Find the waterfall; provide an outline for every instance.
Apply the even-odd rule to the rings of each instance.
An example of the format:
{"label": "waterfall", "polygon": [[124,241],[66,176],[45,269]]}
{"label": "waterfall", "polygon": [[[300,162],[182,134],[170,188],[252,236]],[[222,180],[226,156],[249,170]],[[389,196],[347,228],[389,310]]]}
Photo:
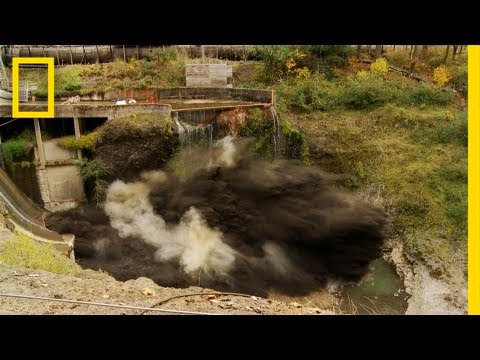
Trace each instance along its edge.
{"label": "waterfall", "polygon": [[174,112],[173,117],[174,124],[177,131],[180,139],[181,147],[194,145],[195,144],[203,144],[208,145],[211,150],[213,141],[213,127],[210,123],[204,126],[195,126],[184,123],[182,124],[179,119],[178,112]]}

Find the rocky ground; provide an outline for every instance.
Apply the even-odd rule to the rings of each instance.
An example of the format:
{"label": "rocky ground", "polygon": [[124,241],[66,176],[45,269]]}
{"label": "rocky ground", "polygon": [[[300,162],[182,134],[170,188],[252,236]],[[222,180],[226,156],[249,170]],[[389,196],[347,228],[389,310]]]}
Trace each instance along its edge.
{"label": "rocky ground", "polygon": [[407,315],[454,315],[467,314],[467,284],[463,281],[463,277],[459,275],[454,279],[450,279],[447,282],[444,277],[435,274],[424,264],[413,256],[405,252],[403,242],[390,240],[386,243],[392,250],[385,254],[384,258],[395,266],[397,272],[404,283],[407,293],[411,295],[408,301]]}
{"label": "rocky ground", "polygon": [[[151,280],[146,278],[140,278],[123,282],[117,281],[107,274],[90,270],[82,270],[78,276],[71,276],[59,275],[44,271],[1,266],[0,271],[0,314],[39,314],[105,315],[109,314],[124,315],[138,315],[144,313],[144,309],[131,309],[63,302],[51,300],[39,300],[9,297],[3,295],[12,294],[51,298],[59,300],[72,300],[140,307],[150,307],[162,301],[154,309],[170,310],[196,313],[246,315],[299,314],[333,314],[332,311],[322,310],[307,301],[303,303],[295,302],[287,303],[253,296],[215,295],[213,290],[196,287],[181,289],[160,287]],[[156,315],[173,314],[164,311],[145,311],[149,315]],[[184,295],[199,294],[191,296]]]}

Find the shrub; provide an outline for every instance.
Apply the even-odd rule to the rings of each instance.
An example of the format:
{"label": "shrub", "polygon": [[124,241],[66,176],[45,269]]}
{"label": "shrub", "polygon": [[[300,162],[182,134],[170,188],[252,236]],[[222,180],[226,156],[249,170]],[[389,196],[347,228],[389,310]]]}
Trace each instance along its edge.
{"label": "shrub", "polygon": [[389,63],[405,68],[409,68],[411,63],[410,53],[410,49],[406,49],[402,46],[401,48],[400,46],[394,50],[392,49],[388,49],[386,53],[386,57]]}
{"label": "shrub", "polygon": [[294,82],[290,81],[283,81],[278,88],[278,97],[280,98],[280,102],[284,101],[290,110],[301,112],[309,112],[317,110],[324,111],[332,109],[334,107],[338,90],[334,83],[323,79],[318,74],[314,74],[311,78],[301,81]]}
{"label": "shrub", "polygon": [[385,76],[388,72],[388,67],[387,60],[384,58],[380,58],[376,60],[376,61],[372,63],[370,67],[370,71],[374,74],[380,76]]}
{"label": "shrub", "polygon": [[444,66],[439,66],[434,69],[433,76],[433,81],[435,85],[436,86],[442,88],[440,87],[445,87],[447,83],[451,80],[452,77],[448,69]]}
{"label": "shrub", "polygon": [[389,89],[381,79],[373,76],[369,76],[362,79],[355,79],[350,81],[348,86],[340,93],[338,100],[339,104],[350,109],[361,109],[370,108],[376,106],[380,106],[384,104],[392,98],[391,89]]}
{"label": "shrub", "polygon": [[93,160],[85,159],[80,162],[80,172],[81,176],[84,181],[100,178],[109,174],[110,172],[107,166],[100,160]]}
{"label": "shrub", "polygon": [[109,175],[112,171],[100,160],[95,160],[83,159],[80,163],[80,174],[84,183],[86,188],[87,198],[91,201],[98,203],[102,202],[105,198],[106,191],[108,187],[108,183],[104,178]]}
{"label": "shrub", "polygon": [[355,50],[352,46],[344,45],[314,45],[312,46],[303,46],[300,48],[303,52],[307,54],[308,58],[307,60],[309,68],[313,71],[317,71],[324,67],[331,68],[337,67],[341,67],[345,66],[348,62],[349,58],[355,54]]}
{"label": "shrub", "polygon": [[462,65],[448,67],[451,72],[452,76],[450,83],[463,97],[466,97],[468,93],[468,68],[466,64]]}
{"label": "shrub", "polygon": [[286,74],[286,63],[289,58],[293,58],[292,47],[288,46],[262,46],[257,48],[258,55],[264,63],[263,72],[263,78],[262,80],[269,84],[276,82]]}
{"label": "shrub", "polygon": [[92,150],[95,146],[97,142],[99,135],[99,131],[95,131],[86,135],[82,135],[78,141],[75,136],[67,136],[63,137],[58,140],[58,145],[64,148],[71,150]]}
{"label": "shrub", "polygon": [[11,139],[1,144],[3,156],[5,160],[6,165],[11,168],[15,161],[28,160],[28,158],[32,149],[32,145],[26,141],[22,139]]}
{"label": "shrub", "polygon": [[310,70],[306,67],[302,67],[304,68],[299,68],[295,69],[295,76],[296,80],[300,82],[305,81],[309,79],[311,75]]}
{"label": "shrub", "polygon": [[368,72],[365,70],[359,70],[356,74],[357,78],[362,79],[366,78],[368,76]]}
{"label": "shrub", "polygon": [[445,105],[452,101],[452,94],[446,92],[427,84],[422,84],[411,88],[408,94],[406,99],[409,104],[424,105]]}
{"label": "shrub", "polygon": [[18,136],[18,139],[24,140],[29,143],[32,143],[36,141],[36,136],[34,130],[30,128],[26,128],[28,129],[24,129]]}

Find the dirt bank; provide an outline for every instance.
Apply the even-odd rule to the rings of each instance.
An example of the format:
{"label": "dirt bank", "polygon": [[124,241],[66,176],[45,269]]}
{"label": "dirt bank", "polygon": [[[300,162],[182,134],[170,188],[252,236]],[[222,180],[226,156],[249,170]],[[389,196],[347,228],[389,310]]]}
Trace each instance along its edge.
{"label": "dirt bank", "polygon": [[[200,293],[211,294],[212,290],[196,287],[181,289],[157,286],[151,279],[143,278],[121,282],[115,280],[107,274],[90,270],[84,270],[76,277],[53,274],[48,272],[21,268],[9,268],[0,266],[0,294],[19,294],[23,295],[94,302],[142,307],[149,307],[162,301],[166,301],[156,308],[161,309],[218,314],[235,314],[250,315],[273,314],[332,314],[332,311],[322,310],[307,301],[288,304],[273,300],[255,297],[198,295],[192,296],[182,296]],[[114,314],[138,315],[145,311],[50,301],[43,301],[0,296],[0,314]],[[146,312],[147,314],[168,314],[160,312]]]}

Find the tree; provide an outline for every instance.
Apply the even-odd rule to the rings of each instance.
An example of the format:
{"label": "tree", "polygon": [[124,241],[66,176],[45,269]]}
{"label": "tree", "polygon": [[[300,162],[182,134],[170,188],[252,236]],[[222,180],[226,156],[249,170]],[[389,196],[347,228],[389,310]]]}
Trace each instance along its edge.
{"label": "tree", "polygon": [[417,60],[419,56],[420,48],[418,45],[413,45],[411,51],[411,60],[410,71],[414,71],[417,61]]}
{"label": "tree", "polygon": [[420,58],[423,60],[427,59],[428,55],[429,46],[427,45],[422,45],[421,51],[420,54]]}
{"label": "tree", "polygon": [[375,57],[376,59],[380,57],[381,57],[382,51],[382,45],[376,45],[375,48]]}
{"label": "tree", "polygon": [[457,45],[453,45],[453,52],[452,57],[454,60],[457,53],[457,51],[459,46]]}
{"label": "tree", "polygon": [[443,61],[444,65],[446,62],[449,54],[450,46],[450,45],[447,45],[446,51],[445,54]]}

